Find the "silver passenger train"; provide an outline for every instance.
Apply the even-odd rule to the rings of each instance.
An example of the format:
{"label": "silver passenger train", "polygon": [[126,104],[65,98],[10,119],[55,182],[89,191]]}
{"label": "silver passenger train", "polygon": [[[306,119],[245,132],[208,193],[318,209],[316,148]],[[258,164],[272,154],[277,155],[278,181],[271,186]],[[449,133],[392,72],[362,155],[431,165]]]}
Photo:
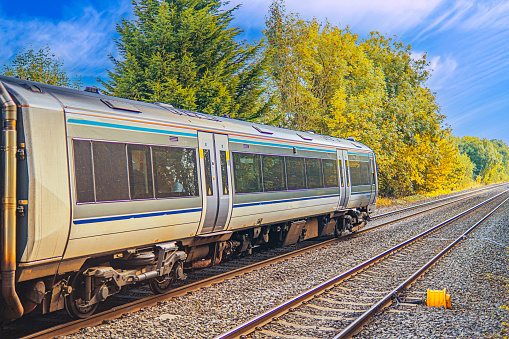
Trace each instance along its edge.
{"label": "silver passenger train", "polygon": [[375,206],[378,188],[374,151],[359,142],[262,125],[178,109],[168,104],[140,102],[42,84],[22,79],[0,76],[0,97],[2,108],[2,169],[1,277],[0,320],[12,321],[37,308],[42,314],[65,308],[72,317],[83,318],[93,313],[101,301],[137,283],[146,282],[156,294],[170,289],[174,280],[185,279],[185,269],[214,265],[226,258],[250,253],[255,246],[282,246],[323,235],[357,230],[364,226]]}

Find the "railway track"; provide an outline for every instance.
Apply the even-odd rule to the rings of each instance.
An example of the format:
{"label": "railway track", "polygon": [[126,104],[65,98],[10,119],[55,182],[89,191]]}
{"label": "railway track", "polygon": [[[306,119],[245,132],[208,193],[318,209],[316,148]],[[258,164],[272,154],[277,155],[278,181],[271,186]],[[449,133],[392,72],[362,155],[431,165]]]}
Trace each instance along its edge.
{"label": "railway track", "polygon": [[[507,185],[506,183],[501,183],[478,188],[452,195],[447,195],[449,196],[443,198],[422,203],[410,206],[396,210],[383,213],[377,214],[370,219],[373,220],[377,220],[408,211],[416,210],[422,207],[438,205],[443,206],[449,204],[452,200],[456,201],[457,197],[462,199],[489,191]],[[448,201],[448,203],[441,205],[441,203]],[[424,211],[428,211],[427,209]]]}
{"label": "railway track", "polygon": [[[364,324],[383,308],[389,305],[412,283],[416,280],[430,267],[500,207],[509,200],[509,189],[443,222],[412,238],[399,244],[347,271],[327,281],[276,307],[216,338],[217,339],[244,338],[349,338],[361,329]],[[459,221],[474,211],[484,215],[478,221],[467,225]]]}
{"label": "railway track", "polygon": [[[133,312],[139,309],[155,305],[159,302],[183,295],[260,268],[328,245],[354,237],[373,230],[429,211],[435,209],[458,202],[495,189],[500,186],[490,186],[490,187],[463,193],[447,199],[442,199],[396,211],[378,217],[377,219],[391,219],[378,225],[343,237],[339,239],[321,239],[302,243],[282,248],[273,249],[267,252],[261,253],[234,261],[227,262],[217,266],[190,273],[185,285],[177,287],[166,294],[157,296],[152,295],[147,288],[139,288],[132,290],[130,295],[117,295],[108,300],[103,311],[87,319],[69,322],[65,314],[61,313],[47,318],[49,323],[56,323],[57,325],[32,334],[23,331],[24,338],[47,338],[72,333],[84,327],[95,326],[126,313]],[[394,218],[390,217],[398,214],[411,212],[413,209],[415,212]],[[20,337],[7,335],[4,337]]]}

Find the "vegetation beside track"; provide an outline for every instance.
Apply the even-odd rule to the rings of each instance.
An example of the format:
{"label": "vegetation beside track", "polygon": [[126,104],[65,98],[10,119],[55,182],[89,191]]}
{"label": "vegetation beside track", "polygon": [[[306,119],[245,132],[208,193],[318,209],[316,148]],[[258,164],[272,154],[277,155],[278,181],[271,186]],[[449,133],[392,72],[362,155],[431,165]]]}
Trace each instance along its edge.
{"label": "vegetation beside track", "polygon": [[472,182],[471,184],[456,190],[448,189],[443,189],[424,194],[418,194],[397,198],[399,197],[379,197],[377,200],[377,208],[382,208],[402,205],[413,202],[424,200],[435,197],[439,196],[476,188],[481,187],[486,185],[476,182]]}

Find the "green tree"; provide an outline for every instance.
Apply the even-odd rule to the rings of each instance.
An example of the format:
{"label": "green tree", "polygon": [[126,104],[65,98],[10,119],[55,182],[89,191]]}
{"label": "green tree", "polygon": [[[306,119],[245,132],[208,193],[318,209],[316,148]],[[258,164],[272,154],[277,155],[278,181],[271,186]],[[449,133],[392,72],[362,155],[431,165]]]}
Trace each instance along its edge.
{"label": "green tree", "polygon": [[459,148],[462,153],[467,155],[474,165],[473,176],[475,180],[488,184],[491,183],[509,180],[509,146],[502,141],[498,140],[494,140],[480,139],[476,137],[465,136],[459,140]]}
{"label": "green tree", "polygon": [[31,47],[18,51],[11,62],[4,65],[4,74],[8,76],[16,76],[29,79],[35,81],[53,85],[69,87],[79,89],[81,85],[81,78],[78,74],[72,80],[64,69],[64,63],[52,53],[50,47],[46,46],[36,51]]}
{"label": "green tree", "polygon": [[256,119],[270,108],[271,101],[264,86],[265,62],[260,53],[262,42],[252,45],[236,41],[242,31],[238,28],[228,27],[238,6],[228,10],[222,10],[223,1],[218,0],[133,0],[135,19],[131,21],[124,19],[116,26],[120,37],[116,42],[121,58],[117,59],[110,57],[115,67],[109,73],[111,80],[102,83],[110,93],[117,96],[141,100],[166,102],[180,108],[195,110],[217,115],[229,115],[233,117],[250,120]]}
{"label": "green tree", "polygon": [[474,165],[473,173],[474,179],[481,182],[490,183],[496,180],[496,173],[500,171],[500,167],[502,164],[502,157],[495,146],[487,139],[480,139],[476,137],[466,136],[460,139],[459,147],[462,153],[466,154],[470,159]]}

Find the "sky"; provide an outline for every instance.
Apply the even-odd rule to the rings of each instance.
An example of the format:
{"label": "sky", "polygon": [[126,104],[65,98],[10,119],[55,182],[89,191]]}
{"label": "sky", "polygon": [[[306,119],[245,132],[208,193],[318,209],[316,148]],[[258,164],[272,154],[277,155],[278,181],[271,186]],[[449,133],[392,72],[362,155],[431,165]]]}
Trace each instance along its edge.
{"label": "sky", "polygon": [[[387,36],[394,36],[406,45],[411,45],[413,55],[417,58],[426,55],[431,73],[427,86],[435,93],[446,123],[452,130],[454,135],[461,137],[466,135],[482,138],[502,140],[509,145],[509,1],[435,0],[286,0],[286,12],[299,13],[303,18],[329,22],[342,28],[349,27],[352,32],[364,38],[372,31],[377,31]],[[115,26],[122,18],[133,20],[131,0],[55,0],[48,2],[37,0],[21,0],[23,5],[13,0],[0,0],[0,66],[10,61],[18,50],[31,46],[36,49],[49,45],[54,54],[63,61],[69,74],[80,74],[84,85],[98,86],[95,78],[108,79],[108,70],[113,68],[109,55],[118,56],[114,40],[117,36]],[[230,0],[229,6],[240,4],[240,8],[235,13],[233,24],[245,30],[241,37],[248,42],[260,39],[271,0]]]}

